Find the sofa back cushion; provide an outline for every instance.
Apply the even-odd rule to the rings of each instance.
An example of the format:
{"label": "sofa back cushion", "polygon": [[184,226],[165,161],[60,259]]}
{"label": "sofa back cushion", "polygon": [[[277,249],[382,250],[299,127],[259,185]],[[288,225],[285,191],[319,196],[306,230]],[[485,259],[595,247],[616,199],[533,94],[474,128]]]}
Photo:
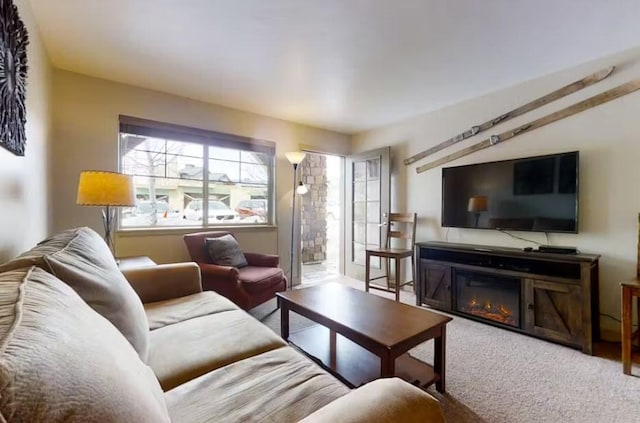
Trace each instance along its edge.
{"label": "sofa back cushion", "polygon": [[248,265],[247,261],[236,239],[230,234],[211,238],[206,238],[205,243],[213,264],[224,266],[229,266],[239,268],[244,267]]}
{"label": "sofa back cushion", "polygon": [[0,392],[0,421],[25,422],[168,422],[169,418],[163,393],[151,369],[142,362],[136,352],[122,335],[111,323],[94,311],[68,286],[50,274],[36,267],[0,273]]}
{"label": "sofa back cushion", "polygon": [[146,361],[148,354],[149,327],[141,300],[120,271],[110,250],[100,235],[88,227],[82,227],[68,230],[52,236],[10,262],[0,266],[0,272],[28,267],[35,265],[54,275],[75,290],[88,305],[107,319],[120,331],[136,350],[142,359]]}

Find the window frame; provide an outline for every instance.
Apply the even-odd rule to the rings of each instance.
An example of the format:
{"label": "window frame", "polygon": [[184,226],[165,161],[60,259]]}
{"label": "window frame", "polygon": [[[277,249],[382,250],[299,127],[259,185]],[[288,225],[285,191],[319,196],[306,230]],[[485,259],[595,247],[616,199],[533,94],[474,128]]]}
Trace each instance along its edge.
{"label": "window frame", "polygon": [[[276,225],[275,200],[276,174],[275,170],[276,160],[276,143],[271,141],[191,127],[123,115],[119,115],[118,150],[118,170],[123,173],[123,137],[123,133],[145,137],[156,138],[180,142],[199,144],[203,146],[202,165],[202,187],[203,219],[201,225],[155,226],[121,226],[122,219],[118,219],[118,230],[128,232],[144,230],[158,231],[156,230],[171,231],[198,228],[204,229],[237,227],[267,227]],[[242,152],[261,153],[268,159],[265,164],[267,171],[267,201],[268,210],[266,222],[245,224],[236,222],[232,224],[218,224],[209,222],[208,201],[210,189],[209,170],[210,155],[208,147],[217,147],[233,149]],[[242,165],[242,153],[240,153],[238,164]],[[242,175],[240,177],[238,183],[242,183]],[[122,210],[118,215],[122,217]]]}

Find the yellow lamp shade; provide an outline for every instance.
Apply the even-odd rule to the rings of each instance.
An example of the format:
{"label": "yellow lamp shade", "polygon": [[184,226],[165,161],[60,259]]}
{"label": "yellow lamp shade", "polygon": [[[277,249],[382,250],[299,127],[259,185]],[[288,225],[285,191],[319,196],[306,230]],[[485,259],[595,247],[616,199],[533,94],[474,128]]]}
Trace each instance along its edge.
{"label": "yellow lamp shade", "polygon": [[77,194],[77,204],[87,206],[135,206],[135,198],[132,176],[114,172],[102,171],[83,171],[80,175]]}

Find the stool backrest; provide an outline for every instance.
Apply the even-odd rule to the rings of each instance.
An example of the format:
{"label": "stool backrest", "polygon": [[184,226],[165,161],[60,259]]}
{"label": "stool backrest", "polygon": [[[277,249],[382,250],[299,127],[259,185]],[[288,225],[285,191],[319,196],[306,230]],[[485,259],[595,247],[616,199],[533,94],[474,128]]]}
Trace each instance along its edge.
{"label": "stool backrest", "polygon": [[[417,214],[415,213],[389,213],[386,224],[387,228],[386,248],[405,248],[413,250],[415,242],[415,238]],[[391,239],[405,240],[405,245],[401,247],[395,246]]]}

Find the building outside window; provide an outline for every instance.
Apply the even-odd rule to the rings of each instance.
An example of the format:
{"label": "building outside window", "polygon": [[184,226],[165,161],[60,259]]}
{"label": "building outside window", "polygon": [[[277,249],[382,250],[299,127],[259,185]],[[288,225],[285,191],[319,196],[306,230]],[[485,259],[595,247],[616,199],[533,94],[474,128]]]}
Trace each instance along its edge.
{"label": "building outside window", "polygon": [[121,210],[119,229],[169,227],[199,227],[273,224],[273,214],[275,143],[237,136],[120,116],[120,171],[133,176],[137,206]]}

